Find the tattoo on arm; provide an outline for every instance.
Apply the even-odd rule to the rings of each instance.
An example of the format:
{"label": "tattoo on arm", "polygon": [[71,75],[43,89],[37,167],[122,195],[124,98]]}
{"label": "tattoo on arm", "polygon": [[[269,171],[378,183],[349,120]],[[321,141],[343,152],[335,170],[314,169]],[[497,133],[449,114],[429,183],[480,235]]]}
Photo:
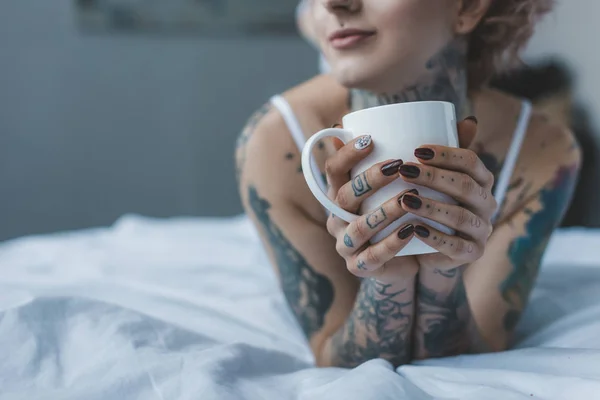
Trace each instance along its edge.
{"label": "tattoo on arm", "polygon": [[302,328],[309,339],[322,328],[326,314],[332,305],[334,297],[334,289],[330,279],[314,270],[302,256],[286,238],[276,224],[272,221],[268,212],[271,206],[268,201],[260,197],[255,187],[250,185],[248,195],[249,203],[252,210],[261,226],[266,238],[270,244],[279,271],[282,288],[288,303]]}
{"label": "tattoo on arm", "polygon": [[575,187],[578,165],[570,167],[563,167],[559,169],[553,182],[540,191],[539,196],[541,207],[540,211],[530,213],[530,218],[526,225],[525,234],[512,242],[508,251],[508,256],[512,265],[512,270],[500,286],[501,294],[510,307],[504,318],[504,326],[507,332],[512,332],[518,323],[521,314],[527,303],[531,291],[535,283],[542,258],[552,233],[561,221],[563,215],[566,210]]}
{"label": "tattoo on arm", "polygon": [[238,138],[236,145],[237,160],[236,165],[236,175],[239,183],[241,177],[241,173],[245,165],[246,157],[246,145],[254,133],[259,123],[268,113],[272,107],[270,103],[267,103],[251,116],[246,126]]}
{"label": "tattoo on arm", "polygon": [[413,300],[407,297],[407,289],[394,289],[391,284],[384,284],[374,279],[370,278],[363,280],[354,308],[345,325],[331,340],[334,360],[334,365],[350,368],[355,367],[371,359],[380,358],[386,359],[396,366],[402,365],[410,361],[410,338],[412,327],[412,314]]}
{"label": "tattoo on arm", "polygon": [[361,174],[360,174],[352,180],[352,188],[354,192],[355,197],[359,197],[367,193],[372,190],[372,188],[367,181],[366,172]]}
{"label": "tattoo on arm", "polygon": [[452,270],[444,271],[436,269],[433,275],[439,275],[448,281],[441,283],[444,289],[440,290],[432,288],[429,279],[424,279],[420,275],[417,291],[417,304],[416,308],[417,320],[416,338],[420,342],[428,357],[442,357],[463,354],[469,351],[470,343],[469,333],[471,320],[470,310],[463,281],[463,271],[465,267],[460,267]]}

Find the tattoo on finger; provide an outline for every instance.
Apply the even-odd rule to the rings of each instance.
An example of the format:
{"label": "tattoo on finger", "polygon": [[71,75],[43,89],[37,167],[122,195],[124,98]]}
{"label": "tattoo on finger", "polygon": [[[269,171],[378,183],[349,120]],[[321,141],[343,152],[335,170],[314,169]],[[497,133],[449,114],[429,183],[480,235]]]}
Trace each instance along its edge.
{"label": "tattoo on finger", "polygon": [[374,229],[382,223],[387,219],[387,216],[383,208],[381,208],[373,212],[368,216],[366,221],[368,226],[372,229]]}
{"label": "tattoo on finger", "polygon": [[365,262],[361,260],[359,260],[357,264],[357,268],[360,270],[364,270],[363,271],[367,269],[365,265]]}
{"label": "tattoo on finger", "polygon": [[344,243],[347,247],[352,248],[353,246],[353,242],[349,235],[347,234],[345,234],[344,241]]}
{"label": "tattoo on finger", "polygon": [[372,188],[367,181],[366,172],[365,172],[355,177],[352,181],[352,188],[354,192],[355,197],[359,197],[367,193],[372,190]]}

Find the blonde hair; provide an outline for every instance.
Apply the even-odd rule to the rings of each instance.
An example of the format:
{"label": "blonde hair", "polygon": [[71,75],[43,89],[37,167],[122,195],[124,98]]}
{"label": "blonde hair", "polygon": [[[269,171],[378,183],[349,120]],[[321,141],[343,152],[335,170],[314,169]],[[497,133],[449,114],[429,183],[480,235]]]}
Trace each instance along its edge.
{"label": "blonde hair", "polygon": [[533,34],[536,23],[546,14],[552,10],[554,4],[554,0],[493,0],[492,4],[481,22],[469,37],[468,71],[470,86],[478,87],[487,82],[492,76],[506,72],[520,63],[520,53]]}

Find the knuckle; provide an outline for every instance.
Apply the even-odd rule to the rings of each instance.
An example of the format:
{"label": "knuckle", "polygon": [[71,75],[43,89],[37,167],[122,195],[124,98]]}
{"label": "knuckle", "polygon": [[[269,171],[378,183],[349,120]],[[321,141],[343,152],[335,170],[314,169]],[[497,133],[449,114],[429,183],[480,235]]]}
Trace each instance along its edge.
{"label": "knuckle", "polygon": [[465,253],[466,253],[466,244],[464,240],[462,239],[457,239],[454,247],[454,251],[455,255],[461,255]]}
{"label": "knuckle", "polygon": [[486,171],[485,178],[488,185],[488,186],[493,187],[495,182],[495,177],[493,173],[486,168]]}
{"label": "knuckle", "polygon": [[350,203],[348,197],[348,191],[347,191],[345,186],[338,191],[338,192],[336,196],[335,201],[342,209],[347,210],[349,209]]}
{"label": "knuckle", "polygon": [[325,165],[325,171],[328,177],[330,176],[334,176],[335,175],[337,171],[337,167],[334,159],[332,158],[330,158],[326,160]]}
{"label": "knuckle", "polygon": [[392,256],[396,254],[398,251],[397,246],[389,240],[388,241],[387,239],[382,242],[382,245],[386,253],[387,254]]}
{"label": "knuckle", "polygon": [[471,150],[467,150],[465,156],[465,161],[466,167],[470,169],[474,169],[478,164],[479,162],[479,158],[477,154],[473,151]]}
{"label": "knuckle", "polygon": [[465,196],[466,196],[470,195],[473,191],[475,186],[475,183],[472,178],[465,174],[462,179],[461,186],[461,193]]}
{"label": "knuckle", "polygon": [[354,223],[354,227],[353,229],[355,233],[353,236],[360,240],[361,241],[365,240],[368,236],[368,228],[364,219],[362,218],[361,218]]}
{"label": "knuckle", "polygon": [[336,251],[338,254],[343,256],[345,253],[345,246],[343,243],[343,241],[338,239],[336,242],[336,246],[335,247]]}
{"label": "knuckle", "polygon": [[467,210],[461,207],[458,210],[456,218],[456,223],[458,227],[462,227],[466,223],[469,218]]}
{"label": "knuckle", "polygon": [[368,248],[367,248],[364,253],[367,264],[372,265],[379,265],[380,263],[380,259],[378,255],[374,250],[373,246],[372,246]]}
{"label": "knuckle", "polygon": [[335,236],[336,227],[336,223],[335,219],[331,216],[327,219],[326,226],[327,230],[330,235]]}

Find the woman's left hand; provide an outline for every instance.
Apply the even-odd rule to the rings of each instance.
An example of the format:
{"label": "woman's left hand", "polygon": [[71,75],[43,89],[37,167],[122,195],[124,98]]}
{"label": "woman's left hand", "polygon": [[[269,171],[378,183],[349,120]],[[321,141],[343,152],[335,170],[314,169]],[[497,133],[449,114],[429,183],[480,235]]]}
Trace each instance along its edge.
{"label": "woman's left hand", "polygon": [[421,163],[405,163],[400,169],[400,176],[407,182],[426,187],[445,194],[456,200],[459,205],[450,205],[420,196],[409,194],[403,195],[402,206],[409,213],[435,221],[456,231],[454,236],[448,235],[425,224],[415,225],[415,233],[418,238],[440,252],[416,257],[422,267],[432,267],[444,269],[453,268],[476,261],[483,255],[487,241],[493,230],[492,221],[497,205],[492,192],[494,177],[474,151],[467,149],[430,145],[421,147],[414,152]]}

